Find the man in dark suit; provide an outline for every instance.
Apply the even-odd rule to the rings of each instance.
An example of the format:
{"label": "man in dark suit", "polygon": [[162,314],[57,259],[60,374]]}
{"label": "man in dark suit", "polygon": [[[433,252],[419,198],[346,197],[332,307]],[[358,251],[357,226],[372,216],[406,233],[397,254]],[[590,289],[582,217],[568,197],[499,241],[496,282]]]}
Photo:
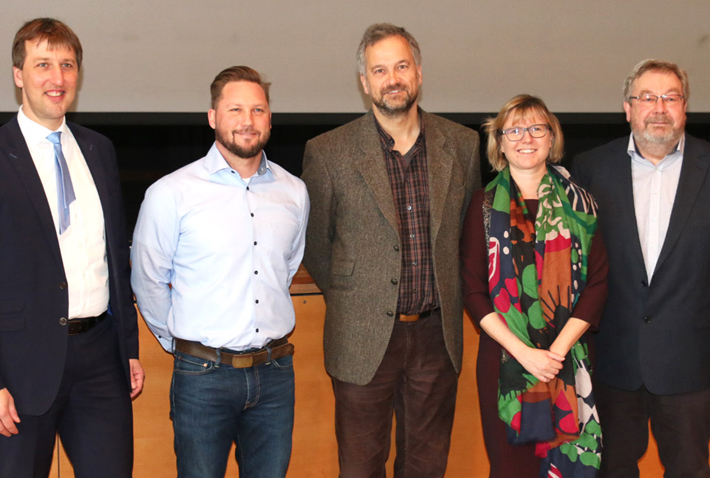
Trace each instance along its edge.
{"label": "man in dark suit", "polygon": [[571,172],[595,197],[599,205],[599,219],[609,257],[609,294],[596,342],[597,367],[595,391],[604,440],[602,477],[639,477],[637,462],[647,449],[649,419],[667,477],[710,477],[708,462],[708,444],[710,437],[710,251],[706,244],[710,235],[710,144],[684,133],[689,90],[687,73],[671,62],[646,60],[635,67],[625,81],[623,104],[632,132],[630,137],[622,138],[576,157]]}
{"label": "man in dark suit", "polygon": [[336,404],[336,427],[341,477],[383,476],[389,451],[393,409],[397,420],[397,453],[394,476],[442,477],[446,468],[462,352],[462,304],[458,252],[462,220],[473,189],[480,187],[479,140],[475,131],[417,109],[418,93],[421,82],[421,56],[417,41],[404,29],[388,24],[375,24],[365,31],[358,53],[360,76],[364,91],[372,98],[372,111],[361,118],[310,141],[306,147],[303,178],[308,187],[312,205],[307,234],[304,264],[323,292],[327,307],[324,340],[326,369],[332,378]]}
{"label": "man in dark suit", "polygon": [[65,113],[74,100],[82,57],[82,46],[73,31],[60,21],[44,18],[27,22],[16,34],[13,46],[13,78],[23,94],[19,114],[0,130],[0,331],[0,478],[37,477],[48,476],[57,431],[78,477],[129,477],[132,473],[133,450],[131,398],[141,393],[144,374],[138,359],[138,329],[129,280],[128,245],[115,153],[110,140],[96,133],[65,121]]}

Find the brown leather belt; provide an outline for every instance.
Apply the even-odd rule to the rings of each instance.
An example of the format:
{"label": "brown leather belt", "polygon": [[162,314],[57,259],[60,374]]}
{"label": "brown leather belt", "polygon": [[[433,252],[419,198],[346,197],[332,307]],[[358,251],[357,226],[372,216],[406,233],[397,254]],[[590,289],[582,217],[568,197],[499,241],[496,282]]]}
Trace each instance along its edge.
{"label": "brown leather belt", "polygon": [[265,347],[252,352],[236,353],[227,351],[206,346],[198,342],[184,340],[176,338],[174,345],[175,351],[181,352],[199,358],[216,362],[218,361],[218,356],[217,351],[219,350],[219,355],[222,364],[230,365],[235,368],[247,368],[255,366],[274,360],[293,355],[294,351],[294,345],[288,342],[288,337],[269,342]]}
{"label": "brown leather belt", "polygon": [[88,331],[107,317],[107,312],[105,312],[99,316],[93,317],[79,318],[71,319],[67,321],[68,335],[77,335]]}
{"label": "brown leather belt", "polygon": [[428,310],[419,314],[407,315],[403,314],[399,314],[398,319],[399,321],[404,322],[412,322],[420,320],[430,316],[432,312],[432,310]]}

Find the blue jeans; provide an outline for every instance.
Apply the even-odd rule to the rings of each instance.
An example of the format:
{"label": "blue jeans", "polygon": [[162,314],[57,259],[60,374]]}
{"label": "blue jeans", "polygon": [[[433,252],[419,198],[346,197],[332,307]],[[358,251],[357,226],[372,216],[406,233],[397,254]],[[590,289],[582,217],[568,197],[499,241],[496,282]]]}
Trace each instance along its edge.
{"label": "blue jeans", "polygon": [[250,368],[240,369],[177,352],[175,356],[171,393],[171,415],[175,435],[174,442],[179,478],[224,478],[232,442],[236,444],[235,457],[239,466],[240,478],[285,478],[291,454],[295,396],[294,385],[293,356],[289,356]]}

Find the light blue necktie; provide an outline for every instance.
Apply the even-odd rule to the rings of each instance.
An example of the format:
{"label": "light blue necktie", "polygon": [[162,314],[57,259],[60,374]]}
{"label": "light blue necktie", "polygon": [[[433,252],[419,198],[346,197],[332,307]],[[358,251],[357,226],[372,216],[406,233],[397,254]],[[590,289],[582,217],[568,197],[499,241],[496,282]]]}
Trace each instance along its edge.
{"label": "light blue necktie", "polygon": [[67,164],[63,154],[60,140],[61,132],[52,132],[46,137],[54,146],[56,169],[56,177],[58,201],[59,229],[60,234],[66,231],[70,224],[70,204],[76,199]]}

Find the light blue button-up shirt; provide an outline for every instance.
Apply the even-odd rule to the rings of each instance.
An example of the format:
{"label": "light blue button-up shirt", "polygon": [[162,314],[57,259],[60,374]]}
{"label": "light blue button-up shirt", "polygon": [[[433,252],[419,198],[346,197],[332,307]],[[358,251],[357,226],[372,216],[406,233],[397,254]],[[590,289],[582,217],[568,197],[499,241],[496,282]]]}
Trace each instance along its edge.
{"label": "light blue button-up shirt", "polygon": [[140,211],[134,234],[132,250],[132,284],[139,308],[149,327],[166,350],[172,351],[172,338],[196,341],[211,347],[238,350],[263,347],[268,341],[278,339],[290,333],[295,325],[295,314],[289,292],[289,286],[303,256],[310,200],[303,182],[263,156],[258,172],[253,177],[244,179],[230,167],[214,144],[206,156],[162,178],[148,189]]}
{"label": "light blue button-up shirt", "polygon": [[628,147],[628,153],[632,160],[631,164],[634,202],[638,231],[647,274],[647,280],[651,281],[668,229],[671,214],[678,186],[682,164],[684,147],[684,136],[682,136],[677,146],[656,165],[641,156],[638,152],[634,141],[633,134],[631,134]]}

